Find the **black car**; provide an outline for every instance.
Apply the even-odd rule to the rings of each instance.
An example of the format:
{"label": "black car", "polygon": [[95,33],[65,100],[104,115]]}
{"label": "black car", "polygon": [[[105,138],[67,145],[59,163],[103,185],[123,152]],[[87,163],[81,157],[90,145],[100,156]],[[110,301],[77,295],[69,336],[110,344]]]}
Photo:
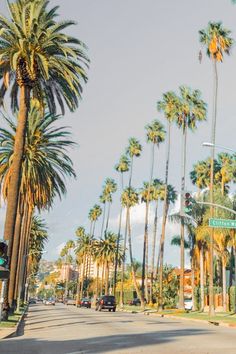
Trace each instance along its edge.
{"label": "black car", "polygon": [[96,303],[96,311],[101,311],[103,309],[107,309],[114,312],[116,311],[116,301],[115,296],[109,295],[105,295],[98,299]]}
{"label": "black car", "polygon": [[139,298],[135,298],[129,301],[128,302],[129,305],[140,306],[141,304],[141,302]]}
{"label": "black car", "polygon": [[91,308],[91,299],[89,298],[82,298],[79,304],[79,307],[82,307]]}

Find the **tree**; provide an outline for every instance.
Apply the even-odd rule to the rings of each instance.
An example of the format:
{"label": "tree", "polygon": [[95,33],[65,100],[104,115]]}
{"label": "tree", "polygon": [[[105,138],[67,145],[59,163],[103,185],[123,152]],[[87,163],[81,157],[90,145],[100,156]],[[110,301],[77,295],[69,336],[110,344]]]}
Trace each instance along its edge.
{"label": "tree", "polygon": [[205,102],[201,98],[201,94],[199,90],[192,90],[185,86],[180,86],[180,96],[177,101],[176,110],[176,121],[177,125],[182,131],[182,144],[181,167],[181,200],[180,213],[182,218],[180,234],[181,238],[181,252],[180,269],[181,267],[180,276],[180,290],[179,307],[184,310],[184,244],[184,221],[183,217],[184,213],[184,199],[185,189],[186,167],[186,160],[187,138],[187,130],[189,129],[193,131],[196,130],[197,124],[199,122],[206,120],[206,106]]}
{"label": "tree", "polygon": [[[159,310],[163,310],[163,267],[164,253],[164,249],[165,231],[168,213],[169,207],[171,203],[175,203],[177,199],[177,193],[173,186],[169,185],[168,184],[167,189],[165,186],[165,196],[164,203],[165,207],[163,213],[162,231],[160,240],[159,251],[160,256],[158,257],[159,261],[159,264],[157,264],[157,273],[159,277],[159,289],[158,304]],[[166,199],[166,204],[165,202]]]}
{"label": "tree", "polygon": [[154,120],[151,124],[149,124],[145,127],[146,131],[147,142],[152,144],[151,162],[150,169],[150,175],[149,182],[147,188],[147,195],[145,199],[146,204],[145,223],[144,235],[143,252],[143,257],[142,280],[142,286],[143,298],[144,296],[144,281],[145,283],[145,294],[147,302],[149,298],[148,289],[148,226],[149,222],[148,220],[149,208],[149,204],[151,200],[150,195],[150,191],[153,178],[154,165],[155,151],[155,147],[159,147],[160,143],[164,142],[166,133],[163,125],[158,120]]}
{"label": "tree", "polygon": [[[124,187],[124,177],[123,175],[124,173],[129,171],[130,161],[126,155],[122,155],[120,158],[119,162],[115,165],[115,169],[119,174],[120,172],[120,184],[121,194],[122,194]],[[117,241],[116,255],[115,264],[114,279],[114,283],[113,292],[115,296],[117,279],[118,257],[118,252],[120,245],[121,233],[122,221],[123,207],[121,202],[119,218],[118,234]]]}
{"label": "tree", "polygon": [[[218,84],[218,80],[217,63],[223,62],[223,57],[225,53],[229,55],[231,48],[233,44],[233,39],[230,37],[231,31],[223,27],[221,22],[209,22],[207,28],[199,31],[200,42],[206,47],[206,53],[208,57],[212,60],[214,72],[213,105],[212,116],[211,139],[212,146],[211,153],[211,165],[210,202],[214,204],[214,198],[213,194],[214,182],[213,180],[214,176],[214,166],[215,144],[216,130],[217,108]],[[214,308],[213,269],[213,248],[214,230],[212,227],[211,231],[210,244],[210,268],[209,291],[209,314],[212,315],[215,313]],[[214,209],[212,205],[211,210],[211,217],[215,216],[214,215]]]}
{"label": "tree", "polygon": [[[126,208],[126,216],[125,237],[126,240],[127,236],[128,233],[129,252],[130,256],[130,261],[132,278],[133,282],[137,295],[141,300],[141,305],[144,309],[145,304],[144,303],[144,299],[141,292],[140,292],[138,284],[136,279],[136,275],[134,266],[132,248],[131,230],[130,213],[130,208],[131,208],[137,204],[138,204],[139,200],[138,193],[131,187],[127,187],[123,192],[121,198],[122,205]],[[125,253],[125,248],[124,250],[123,256],[122,273],[122,279],[121,277],[122,283],[124,280],[124,275]],[[121,290],[121,305],[123,305],[123,287]]]}
{"label": "tree", "polygon": [[138,157],[140,156],[142,151],[142,147],[138,140],[137,139],[132,137],[132,138],[129,139],[129,145],[126,149],[126,154],[129,156],[130,160],[130,169],[129,183],[128,185],[130,189],[132,183],[133,165],[133,161],[134,157]]}
{"label": "tree", "polygon": [[55,19],[58,7],[48,10],[48,0],[33,1],[18,0],[13,3],[9,3],[10,19],[0,16],[1,31],[0,36],[0,78],[2,82],[0,100],[2,105],[6,91],[10,92],[12,109],[18,112],[18,121],[15,139],[14,150],[11,166],[12,173],[9,185],[4,233],[4,239],[9,240],[9,257],[11,257],[12,244],[16,219],[19,192],[21,181],[21,171],[30,103],[31,98],[37,99],[43,111],[45,100],[51,114],[56,112],[56,99],[64,114],[64,102],[72,112],[77,108],[82,91],[82,82],[87,80],[84,67],[88,64],[88,59],[85,53],[86,46],[75,38],[65,35],[62,31],[75,22],[69,21],[56,23]]}
{"label": "tree", "polygon": [[[25,267],[24,257],[23,256],[26,251],[28,236],[30,229],[31,218],[35,207],[39,210],[48,209],[52,206],[53,200],[58,195],[60,199],[66,192],[64,176],[75,176],[72,162],[68,155],[68,147],[75,145],[69,138],[70,134],[64,127],[54,128],[61,116],[56,116],[46,113],[43,120],[38,109],[33,106],[29,114],[30,118],[26,133],[27,133],[24,151],[24,159],[22,163],[22,173],[20,191],[20,197],[21,206],[18,211],[17,220],[12,248],[12,256],[10,265],[11,270],[8,299],[11,307],[15,291],[15,297],[17,297],[17,287],[19,282],[20,270],[16,268]],[[5,118],[10,129],[0,129],[0,176],[2,183],[2,195],[5,200],[8,198],[9,186],[12,174],[11,162],[14,154],[14,145],[16,133],[16,123],[9,118]]]}
{"label": "tree", "polygon": [[100,201],[104,204],[103,217],[102,227],[101,238],[103,237],[103,232],[105,219],[106,205],[107,204],[108,204],[108,208],[107,217],[105,228],[105,233],[107,232],[109,224],[110,213],[110,209],[112,201],[112,194],[116,192],[117,190],[117,185],[113,178],[107,178],[103,187],[103,191],[101,196],[100,197]]}
{"label": "tree", "polygon": [[98,219],[101,215],[102,214],[102,210],[100,206],[97,204],[96,203],[93,207],[93,208],[90,209],[89,214],[89,219],[91,222],[90,232],[91,236],[94,236],[95,232],[95,226]]}

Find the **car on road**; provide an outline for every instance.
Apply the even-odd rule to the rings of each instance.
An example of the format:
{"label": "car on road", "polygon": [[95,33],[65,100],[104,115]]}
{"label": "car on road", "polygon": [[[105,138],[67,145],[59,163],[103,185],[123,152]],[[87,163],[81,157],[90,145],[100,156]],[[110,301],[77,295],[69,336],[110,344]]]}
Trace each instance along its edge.
{"label": "car on road", "polygon": [[32,298],[30,299],[29,300],[29,304],[36,304],[36,302],[37,304],[36,299]]}
{"label": "car on road", "polygon": [[105,295],[103,296],[97,300],[96,305],[95,311],[102,311],[103,309],[107,309],[114,312],[116,311],[116,301],[115,296],[109,295]]}
{"label": "car on road", "polygon": [[82,298],[78,305],[78,307],[82,307],[91,308],[91,299],[89,298]]}
{"label": "car on road", "polygon": [[68,306],[69,305],[77,306],[76,305],[76,300],[74,299],[68,298],[64,300],[64,304]]}
{"label": "car on road", "polygon": [[47,299],[46,299],[44,303],[46,305],[51,305],[55,306],[55,300],[51,298]]}
{"label": "car on road", "polygon": [[139,298],[135,298],[133,299],[128,301],[128,305],[140,306],[141,304],[141,302]]}
{"label": "car on road", "polygon": [[186,310],[192,310],[193,304],[193,302],[191,298],[189,299],[185,299],[184,301],[184,305]]}

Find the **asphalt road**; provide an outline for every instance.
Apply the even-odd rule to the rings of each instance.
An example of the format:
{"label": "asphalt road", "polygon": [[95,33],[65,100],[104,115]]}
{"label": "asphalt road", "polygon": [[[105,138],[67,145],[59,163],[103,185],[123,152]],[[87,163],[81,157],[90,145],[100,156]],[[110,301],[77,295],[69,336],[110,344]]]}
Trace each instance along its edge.
{"label": "asphalt road", "polygon": [[19,337],[7,339],[0,341],[0,354],[59,354],[104,353],[145,353],[172,354],[177,353],[191,354],[195,353],[200,354],[236,354],[236,329],[227,328],[172,319],[159,318],[154,315],[146,316],[142,314],[134,314],[119,312],[96,312],[92,309],[79,309],[62,305],[48,306],[36,304],[31,306],[27,317],[19,332]]}

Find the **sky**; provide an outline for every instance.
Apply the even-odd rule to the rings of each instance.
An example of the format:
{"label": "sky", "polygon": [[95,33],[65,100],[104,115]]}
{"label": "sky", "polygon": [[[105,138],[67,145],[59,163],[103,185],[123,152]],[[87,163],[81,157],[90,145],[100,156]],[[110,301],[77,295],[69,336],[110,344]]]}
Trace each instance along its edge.
{"label": "sky", "polygon": [[[203,100],[208,104],[207,122],[201,123],[195,133],[188,134],[187,161],[187,176],[194,163],[209,156],[209,149],[202,147],[202,142],[210,140],[213,88],[213,72],[211,64],[199,42],[198,31],[206,27],[209,21],[222,21],[224,26],[232,31],[232,35],[236,40],[236,7],[229,0],[67,0],[50,0],[51,6],[59,5],[60,19],[72,19],[78,22],[67,32],[83,41],[88,47],[88,55],[91,61],[88,73],[89,80],[84,89],[83,98],[77,111],[71,114],[67,109],[62,125],[70,126],[73,139],[79,145],[69,152],[77,174],[77,180],[67,180],[67,195],[62,201],[56,200],[52,211],[41,213],[47,222],[50,237],[45,258],[56,259],[63,244],[70,239],[75,239],[75,230],[82,224],[89,230],[88,211],[94,204],[98,203],[104,181],[108,176],[120,181],[114,167],[127,146],[129,137],[135,137],[144,145],[141,157],[135,160],[133,182],[134,188],[140,188],[143,182],[149,178],[150,155],[150,147],[146,142],[144,126],[156,118],[166,124],[163,114],[157,112],[156,102],[162,98],[162,94],[169,90],[177,91],[181,84],[201,91]],[[219,87],[216,143],[235,149],[236,67],[236,51],[234,46],[230,57],[226,57],[223,64],[218,64],[219,78]],[[179,192],[180,183],[181,134],[175,126],[172,137],[170,171],[170,182]],[[132,213],[132,233],[135,258],[141,259],[144,228],[144,205],[140,204]],[[167,227],[167,239],[165,257],[166,262],[178,265],[180,256],[178,248],[169,245],[171,238],[179,232],[179,225],[169,223]],[[155,158],[155,177],[164,179],[165,151],[165,144],[161,144]],[[112,207],[110,229],[117,233],[119,208],[119,193],[116,193]],[[7,15],[6,0],[0,0],[0,13]],[[0,234],[2,234],[5,208],[0,209]],[[188,177],[186,190],[195,191]],[[203,50],[203,59],[201,65],[198,60],[199,49]],[[160,205],[158,239],[160,235],[161,215],[162,207]],[[97,223],[96,236],[100,237],[101,224]],[[150,210],[150,221],[154,211]],[[173,208],[178,210],[178,202]]]}

